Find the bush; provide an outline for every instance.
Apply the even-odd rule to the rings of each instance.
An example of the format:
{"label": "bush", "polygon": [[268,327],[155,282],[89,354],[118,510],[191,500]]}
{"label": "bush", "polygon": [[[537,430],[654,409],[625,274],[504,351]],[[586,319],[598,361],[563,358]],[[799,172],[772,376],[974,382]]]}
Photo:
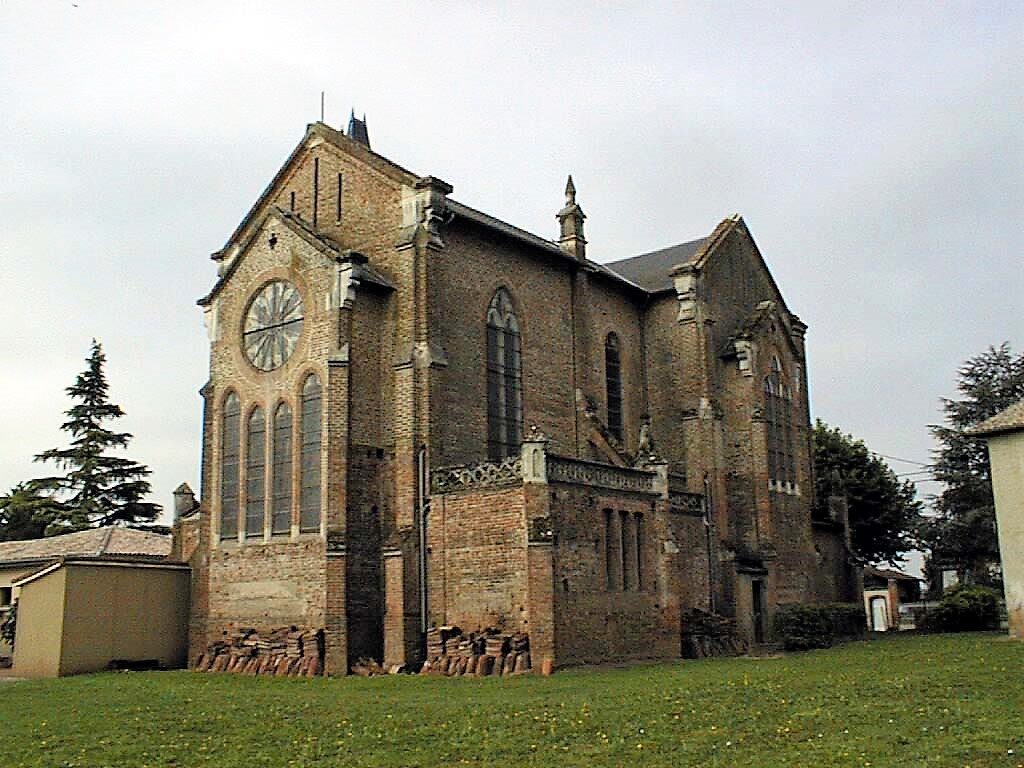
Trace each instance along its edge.
{"label": "bush", "polygon": [[13,649],[15,641],[17,614],[17,600],[15,600],[6,613],[0,623],[0,638],[9,645]]}
{"label": "bush", "polygon": [[865,615],[862,607],[856,604],[835,603],[814,605],[794,604],[780,606],[775,614],[773,626],[775,636],[783,645],[786,650],[795,651],[829,647],[838,639],[863,635],[865,628]]}
{"label": "bush", "polygon": [[823,606],[829,612],[833,627],[833,631],[835,639],[860,637],[866,632],[866,614],[862,605],[854,603],[833,603]]}
{"label": "bush", "polygon": [[918,626],[925,631],[934,632],[954,632],[998,629],[1000,613],[998,593],[991,588],[978,585],[957,586],[946,593],[936,607],[921,616]]}

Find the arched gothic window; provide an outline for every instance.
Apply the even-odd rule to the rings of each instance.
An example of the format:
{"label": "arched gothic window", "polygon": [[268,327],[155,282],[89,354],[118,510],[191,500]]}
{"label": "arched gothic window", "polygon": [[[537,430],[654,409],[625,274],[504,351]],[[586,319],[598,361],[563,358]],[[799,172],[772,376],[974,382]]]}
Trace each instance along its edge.
{"label": "arched gothic window", "polygon": [[500,461],[519,452],[522,436],[521,355],[519,327],[510,295],[502,288],[497,291],[489,305],[487,313],[487,394],[488,458],[493,461]]}
{"label": "arched gothic window", "polygon": [[221,540],[236,538],[238,534],[239,493],[240,429],[240,408],[238,396],[233,391],[226,396],[223,404],[221,433],[220,500],[221,511],[220,524],[220,536]]}
{"label": "arched gothic window", "polygon": [[770,373],[764,379],[765,403],[765,419],[767,435],[767,447],[769,479],[778,482],[795,482],[795,461],[792,416],[792,394],[777,356],[773,356]]}
{"label": "arched gothic window", "polygon": [[318,532],[320,528],[321,496],[322,414],[322,389],[319,380],[315,374],[311,374],[305,380],[302,393],[301,426],[300,487],[300,532]]}
{"label": "arched gothic window", "polygon": [[281,403],[276,410],[274,419],[273,442],[272,486],[273,490],[272,511],[272,534],[289,534],[291,529],[292,505],[292,413],[287,403]]}
{"label": "arched gothic window", "polygon": [[605,345],[606,399],[607,407],[607,426],[610,433],[619,441],[623,439],[622,384],[620,350],[618,336],[614,333],[608,333]]}
{"label": "arched gothic window", "polygon": [[264,528],[265,506],[265,494],[266,452],[265,448],[266,436],[266,422],[262,408],[256,406],[249,417],[247,433],[246,481],[245,530],[246,537],[262,537]]}

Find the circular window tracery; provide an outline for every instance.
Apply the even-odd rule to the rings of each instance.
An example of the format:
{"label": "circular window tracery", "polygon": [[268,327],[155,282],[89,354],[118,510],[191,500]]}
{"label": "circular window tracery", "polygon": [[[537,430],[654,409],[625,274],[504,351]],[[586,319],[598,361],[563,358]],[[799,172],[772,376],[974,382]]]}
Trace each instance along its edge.
{"label": "circular window tracery", "polygon": [[275,280],[263,286],[254,296],[246,313],[242,339],[244,351],[252,364],[261,371],[271,371],[281,366],[290,358],[301,335],[303,326],[303,303],[298,289],[290,282],[283,280]]}

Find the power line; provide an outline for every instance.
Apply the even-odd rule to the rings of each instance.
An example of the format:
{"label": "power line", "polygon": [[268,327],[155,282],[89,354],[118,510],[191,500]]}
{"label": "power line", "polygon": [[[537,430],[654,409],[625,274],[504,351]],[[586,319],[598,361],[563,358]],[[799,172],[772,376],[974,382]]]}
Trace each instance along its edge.
{"label": "power line", "polygon": [[879,453],[876,452],[877,455],[883,458],[904,463],[911,464],[927,468],[931,468],[933,465],[929,463],[925,463],[913,460],[904,459],[902,458]]}

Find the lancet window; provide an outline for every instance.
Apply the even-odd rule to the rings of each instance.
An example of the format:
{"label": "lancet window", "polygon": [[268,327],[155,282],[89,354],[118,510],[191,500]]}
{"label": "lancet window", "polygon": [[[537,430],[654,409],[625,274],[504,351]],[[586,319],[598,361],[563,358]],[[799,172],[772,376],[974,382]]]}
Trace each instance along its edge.
{"label": "lancet window", "polygon": [[278,535],[290,533],[292,512],[292,413],[287,403],[281,403],[276,410],[274,419],[273,442],[272,486],[273,490],[272,513],[272,534]]}
{"label": "lancet window", "polygon": [[229,539],[237,537],[238,531],[239,498],[240,406],[238,396],[232,391],[224,400],[222,415],[221,438],[220,531],[220,539]]}
{"label": "lancet window", "polygon": [[764,378],[765,410],[769,479],[778,483],[795,483],[795,461],[792,414],[792,392],[788,384],[778,356],[773,356],[770,373]]}
{"label": "lancet window", "polygon": [[619,340],[615,333],[609,333],[605,345],[606,399],[607,407],[607,426],[610,433],[621,442],[623,437],[622,382]]}
{"label": "lancet window", "polygon": [[257,406],[250,414],[247,432],[245,529],[246,537],[262,537],[264,528],[265,508],[265,500],[266,424],[263,409]]}
{"label": "lancet window", "polygon": [[322,414],[322,387],[316,374],[311,374],[304,382],[302,394],[301,428],[300,483],[300,532],[318,532],[320,528],[321,500]]}
{"label": "lancet window", "polygon": [[509,293],[503,288],[497,291],[488,307],[486,324],[487,340],[487,400],[488,456],[491,461],[500,461],[519,452],[522,436],[521,351],[519,325]]}

